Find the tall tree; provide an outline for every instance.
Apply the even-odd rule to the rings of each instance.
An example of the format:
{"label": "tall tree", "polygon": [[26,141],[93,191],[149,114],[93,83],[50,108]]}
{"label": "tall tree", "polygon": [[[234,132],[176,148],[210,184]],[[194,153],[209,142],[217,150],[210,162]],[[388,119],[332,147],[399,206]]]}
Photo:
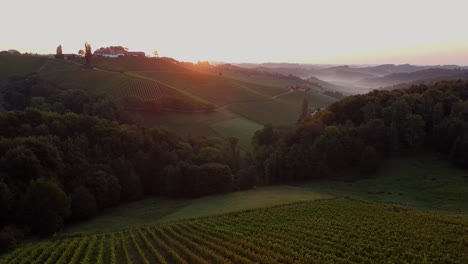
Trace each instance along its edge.
{"label": "tall tree", "polygon": [[64,55],[63,57],[62,48],[62,47],[63,46],[59,45],[56,50],[56,55],[55,57],[59,59],[63,59]]}
{"label": "tall tree", "polygon": [[85,42],[85,68],[87,68],[91,69],[92,67],[91,62],[92,58],[92,54],[91,45],[89,43]]}
{"label": "tall tree", "polygon": [[302,104],[302,111],[300,116],[298,120],[298,123],[301,123],[303,119],[307,116],[308,112],[308,108],[309,108],[308,104],[308,100],[305,98],[304,97]]}

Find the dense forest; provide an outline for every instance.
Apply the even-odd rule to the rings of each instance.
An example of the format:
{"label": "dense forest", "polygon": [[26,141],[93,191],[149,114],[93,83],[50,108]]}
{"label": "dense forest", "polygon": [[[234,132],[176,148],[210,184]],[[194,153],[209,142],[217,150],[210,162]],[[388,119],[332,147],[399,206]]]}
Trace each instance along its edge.
{"label": "dense forest", "polygon": [[458,166],[468,167],[468,81],[443,81],[430,86],[416,85],[406,89],[390,91],[374,91],[364,95],[351,96],[333,104],[317,114],[303,118],[296,128],[290,129],[267,126],[254,135],[254,158],[257,171],[264,183],[275,183],[299,180],[306,180],[332,177],[345,169],[354,168],[361,169],[363,178],[378,171],[379,160],[392,156],[418,152],[431,152],[451,160]]}
{"label": "dense forest", "polygon": [[173,197],[195,197],[210,194],[227,192],[251,187],[254,182],[244,165],[236,139],[206,138],[193,138],[183,139],[164,129],[143,127],[133,124],[119,104],[102,96],[91,96],[80,90],[66,90],[46,82],[34,75],[11,78],[2,90],[2,105],[7,111],[0,112],[0,242],[3,249],[13,245],[27,234],[49,235],[60,230],[65,223],[87,219],[94,216],[102,209],[149,195],[165,195]]}

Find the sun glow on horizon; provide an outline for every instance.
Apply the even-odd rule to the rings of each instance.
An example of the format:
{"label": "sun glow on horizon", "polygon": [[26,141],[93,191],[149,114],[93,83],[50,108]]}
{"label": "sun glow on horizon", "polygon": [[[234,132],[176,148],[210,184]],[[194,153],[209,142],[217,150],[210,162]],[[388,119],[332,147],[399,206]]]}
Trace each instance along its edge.
{"label": "sun glow on horizon", "polygon": [[0,49],[17,49],[23,52],[44,53],[54,53],[57,45],[62,44],[65,53],[76,53],[88,41],[94,49],[105,46],[120,45],[149,54],[156,48],[162,56],[173,57],[180,60],[195,62],[199,60],[234,62],[279,62],[369,64],[389,63],[434,64],[453,64],[468,65],[468,29],[465,25],[465,13],[468,3],[459,0],[437,1],[374,1],[368,0],[346,1],[335,0],[274,2],[270,1],[183,1],[179,0],[171,1],[71,1],[65,6],[62,1],[54,0],[37,1],[29,0],[17,0],[6,3],[8,10],[0,18],[0,24],[9,26],[3,27]]}

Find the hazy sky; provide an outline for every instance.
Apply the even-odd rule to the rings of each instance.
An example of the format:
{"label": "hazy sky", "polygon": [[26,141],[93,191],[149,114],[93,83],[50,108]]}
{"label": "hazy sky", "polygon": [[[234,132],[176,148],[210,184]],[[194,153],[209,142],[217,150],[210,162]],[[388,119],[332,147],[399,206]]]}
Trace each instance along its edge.
{"label": "hazy sky", "polygon": [[383,0],[338,0],[302,1],[286,0],[282,1],[238,0],[233,1],[215,0],[170,0],[166,1],[122,0],[79,0],[3,0],[0,21],[0,49],[14,48],[23,52],[54,53],[57,45],[62,44],[64,53],[75,53],[82,48],[85,41],[90,42],[93,48],[112,45],[121,45],[133,50],[150,52],[156,48],[161,55],[189,61],[206,60],[237,62],[279,62],[338,63],[370,63],[457,64],[468,65],[468,28],[467,24],[468,0]]}

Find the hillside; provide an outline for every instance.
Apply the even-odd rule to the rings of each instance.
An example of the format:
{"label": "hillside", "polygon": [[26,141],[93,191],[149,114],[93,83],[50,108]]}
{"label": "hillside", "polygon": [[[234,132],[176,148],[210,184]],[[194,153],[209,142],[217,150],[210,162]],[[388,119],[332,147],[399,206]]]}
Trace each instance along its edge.
{"label": "hillside", "polygon": [[34,261],[40,263],[77,263],[83,261],[93,263],[292,263],[330,262],[334,263],[396,262],[418,263],[429,262],[463,263],[467,261],[466,248],[466,237],[468,222],[466,218],[429,214],[422,214],[403,208],[347,199],[337,199],[303,203],[228,214],[118,232],[62,237],[23,246],[0,259],[4,263],[14,263],[22,261]]}
{"label": "hillside", "polygon": [[47,58],[43,56],[16,55],[0,55],[0,86],[4,85],[8,78],[15,75],[22,75],[27,74],[31,72],[39,71],[41,67],[45,62]]}
{"label": "hillside", "polygon": [[382,77],[372,78],[367,78],[359,81],[358,84],[369,87],[373,87],[375,88],[396,85],[403,83],[430,83],[438,81],[447,80],[464,80],[468,79],[468,70],[456,69],[443,69],[435,68],[433,69],[428,69],[406,73],[395,73],[387,75]]}

